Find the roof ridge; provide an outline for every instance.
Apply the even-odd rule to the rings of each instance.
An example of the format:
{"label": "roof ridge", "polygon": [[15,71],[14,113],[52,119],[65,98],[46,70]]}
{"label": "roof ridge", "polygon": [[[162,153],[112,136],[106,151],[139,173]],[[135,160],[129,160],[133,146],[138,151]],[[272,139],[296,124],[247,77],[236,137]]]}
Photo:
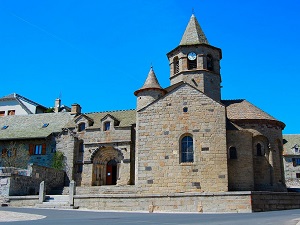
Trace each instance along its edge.
{"label": "roof ridge", "polygon": [[136,111],[136,109],[125,109],[123,110],[119,110],[105,111],[92,112],[84,113],[82,114],[87,114],[100,113],[104,113],[117,112],[132,111]]}

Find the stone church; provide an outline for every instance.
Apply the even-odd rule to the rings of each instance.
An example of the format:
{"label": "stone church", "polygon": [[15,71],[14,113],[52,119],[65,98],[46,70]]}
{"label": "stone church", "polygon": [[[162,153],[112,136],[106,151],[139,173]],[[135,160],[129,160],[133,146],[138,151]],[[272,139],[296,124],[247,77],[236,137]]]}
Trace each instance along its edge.
{"label": "stone church", "polygon": [[165,88],[161,87],[152,67],[142,87],[134,92],[137,99],[137,110],[130,110],[80,114],[80,105],[72,105],[72,111],[78,112],[76,117],[67,124],[57,139],[56,149],[64,152],[67,159],[67,172],[69,180],[74,179],[78,186],[125,186],[129,188],[136,188],[143,193],[200,192],[252,191],[256,190],[279,191],[285,191],[282,157],[283,146],[282,139],[282,134],[285,124],[266,113],[246,100],[222,100],[221,95],[221,83],[220,62],[222,58],[222,49],[213,46],[209,43],[196,18],[193,14],[178,46],[167,53],[170,69],[170,86]]}

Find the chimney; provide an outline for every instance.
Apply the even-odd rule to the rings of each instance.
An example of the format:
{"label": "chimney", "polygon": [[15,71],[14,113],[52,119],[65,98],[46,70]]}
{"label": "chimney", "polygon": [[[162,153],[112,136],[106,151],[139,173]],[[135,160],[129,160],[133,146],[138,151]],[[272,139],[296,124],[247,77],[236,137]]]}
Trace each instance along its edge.
{"label": "chimney", "polygon": [[57,98],[55,101],[54,110],[55,113],[58,113],[61,106],[61,99]]}
{"label": "chimney", "polygon": [[80,114],[81,112],[81,106],[79,104],[75,103],[73,104],[72,104],[71,108],[71,112],[72,116],[74,114]]}

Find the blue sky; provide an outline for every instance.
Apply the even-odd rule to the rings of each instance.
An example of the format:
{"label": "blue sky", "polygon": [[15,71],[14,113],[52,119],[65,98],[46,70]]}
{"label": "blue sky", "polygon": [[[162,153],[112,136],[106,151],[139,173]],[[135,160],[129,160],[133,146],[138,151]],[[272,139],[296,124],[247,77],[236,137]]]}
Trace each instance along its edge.
{"label": "blue sky", "polygon": [[0,96],[17,93],[48,107],[53,106],[55,98],[60,96],[64,105],[79,103],[82,107],[83,112],[93,112],[136,108],[136,100],[133,92],[142,86],[152,64],[162,87],[169,87],[169,67],[166,54],[178,45],[193,10],[211,45],[221,48],[223,52],[223,58],[221,62],[222,90],[222,99],[246,99],[260,108],[286,124],[284,134],[300,133],[299,107],[300,103],[300,70],[299,66],[300,0],[279,0],[271,1],[255,0],[249,1],[225,0],[153,0],[101,1],[53,0],[49,1],[27,0],[0,0],[0,71],[1,81]]}

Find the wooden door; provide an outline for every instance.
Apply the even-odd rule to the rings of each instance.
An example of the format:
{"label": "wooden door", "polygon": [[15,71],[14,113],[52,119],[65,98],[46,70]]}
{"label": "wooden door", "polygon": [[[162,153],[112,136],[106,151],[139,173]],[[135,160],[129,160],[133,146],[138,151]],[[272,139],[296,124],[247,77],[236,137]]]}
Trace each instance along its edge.
{"label": "wooden door", "polygon": [[107,165],[106,176],[106,185],[112,185],[112,180],[113,182],[112,176],[113,178],[112,174],[113,170],[113,166],[111,165]]}

